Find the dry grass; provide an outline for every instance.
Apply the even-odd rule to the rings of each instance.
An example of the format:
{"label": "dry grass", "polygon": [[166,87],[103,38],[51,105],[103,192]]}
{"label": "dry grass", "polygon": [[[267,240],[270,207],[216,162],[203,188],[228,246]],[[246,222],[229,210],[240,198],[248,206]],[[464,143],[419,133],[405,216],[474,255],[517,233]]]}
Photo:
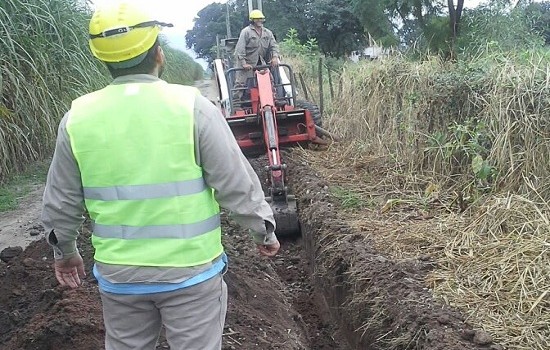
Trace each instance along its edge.
{"label": "dry grass", "polygon": [[[439,267],[426,281],[436,295],[464,312],[472,323],[489,331],[503,344],[514,349],[550,349],[550,222],[548,217],[550,196],[550,89],[549,58],[547,53],[487,57],[454,65],[438,61],[411,62],[401,58],[347,67],[342,76],[343,86],[338,104],[338,113],[326,116],[325,125],[353,143],[331,154],[333,167],[325,168],[326,159],[316,165],[334,185],[356,195],[355,203],[363,201],[379,203],[377,207],[348,208],[351,224],[379,243],[377,248],[401,260],[425,254],[436,258]],[[496,171],[490,177],[480,179],[472,170],[472,160],[478,154]],[[370,175],[365,169],[382,165],[382,170]],[[376,210],[384,215],[373,215],[365,219],[365,210]],[[339,200],[346,199],[338,192]]]}
{"label": "dry grass", "polygon": [[[461,311],[473,326],[488,331],[496,341],[511,349],[550,349],[550,206],[550,136],[550,84],[548,55],[533,54],[523,57],[486,57],[478,61],[452,65],[435,59],[418,63],[399,58],[346,67],[341,78],[342,88],[333,114],[327,114],[323,124],[348,141],[321,154],[306,152],[300,154],[328,183],[333,197],[340,202],[347,224],[363,234],[363,244],[374,244],[377,250],[395,260],[430,259],[438,265],[425,282],[435,296]],[[495,170],[490,176],[480,177],[471,169],[474,156],[479,156]],[[344,237],[329,237],[323,244],[323,252],[329,259]],[[361,279],[361,266],[350,266],[350,273]],[[356,305],[362,305],[361,292],[354,296]],[[380,317],[375,314],[369,316],[370,322],[380,322]],[[367,321],[361,329],[366,330],[372,326]]]}
{"label": "dry grass", "polygon": [[548,204],[544,202],[534,202],[518,195],[510,194],[503,197],[493,197],[480,208],[475,217],[465,225],[445,225],[441,231],[442,236],[450,238],[443,251],[445,256],[440,259],[440,268],[432,274],[428,282],[436,294],[451,304],[465,311],[472,323],[483,324],[485,329],[495,335],[503,344],[515,349],[550,349],[550,221],[548,215]]}
{"label": "dry grass", "polygon": [[[549,206],[542,198],[535,202],[517,194],[487,195],[462,214],[452,189],[443,188],[430,177],[404,171],[407,162],[397,163],[390,157],[362,152],[356,143],[333,145],[324,153],[303,151],[293,153],[296,157],[312,166],[327,183],[330,188],[344,188],[344,192],[333,192],[334,199],[338,200],[345,214],[342,220],[363,235],[364,242],[355,244],[375,244],[376,250],[398,262],[419,259],[431,259],[437,266],[425,282],[435,296],[463,312],[468,322],[489,332],[497,342],[511,349],[550,349],[550,229]],[[322,243],[324,256],[330,257],[344,238],[334,234]],[[359,281],[362,273],[361,265],[349,267]],[[344,205],[350,196],[355,196],[354,206]],[[354,298],[356,305],[363,305],[360,292]],[[374,315],[370,315],[371,322],[381,322]],[[370,329],[371,324],[365,323],[363,329]],[[349,310],[355,310],[353,300]],[[411,338],[402,341],[415,341]]]}

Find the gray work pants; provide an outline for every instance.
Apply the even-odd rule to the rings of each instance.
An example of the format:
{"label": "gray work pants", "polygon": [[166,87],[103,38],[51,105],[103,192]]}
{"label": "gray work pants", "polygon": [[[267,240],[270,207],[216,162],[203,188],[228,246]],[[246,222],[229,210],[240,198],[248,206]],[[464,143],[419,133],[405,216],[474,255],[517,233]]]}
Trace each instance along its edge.
{"label": "gray work pants", "polygon": [[106,350],[154,350],[162,325],[166,328],[166,337],[171,350],[220,350],[222,345],[222,337],[227,307],[227,287],[221,274],[197,285],[171,292],[139,295],[121,295],[101,292],[104,320],[106,333],[105,344]]}

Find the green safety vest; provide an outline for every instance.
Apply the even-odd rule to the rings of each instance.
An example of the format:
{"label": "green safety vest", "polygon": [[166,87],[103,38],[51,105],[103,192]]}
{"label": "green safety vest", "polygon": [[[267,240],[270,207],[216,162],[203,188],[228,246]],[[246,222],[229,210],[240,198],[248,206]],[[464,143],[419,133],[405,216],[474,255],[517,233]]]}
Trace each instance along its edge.
{"label": "green safety vest", "polygon": [[86,208],[94,224],[92,242],[95,249],[95,260],[108,264],[169,267],[188,267],[210,262],[222,253],[219,207],[213,196],[213,190],[204,183],[202,168],[195,162],[194,129],[194,103],[198,89],[158,81],[153,83],[136,83],[111,85],[73,101],[67,124],[67,128],[73,153],[80,169]]}

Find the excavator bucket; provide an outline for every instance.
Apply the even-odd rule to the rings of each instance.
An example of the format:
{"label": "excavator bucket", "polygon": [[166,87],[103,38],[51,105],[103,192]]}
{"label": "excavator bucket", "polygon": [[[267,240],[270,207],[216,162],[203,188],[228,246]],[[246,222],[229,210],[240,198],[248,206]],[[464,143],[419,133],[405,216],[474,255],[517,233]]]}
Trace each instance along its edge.
{"label": "excavator bucket", "polygon": [[273,201],[271,197],[267,197],[266,199],[270,205],[273,211],[276,224],[276,234],[280,237],[294,237],[300,235],[300,223],[298,217],[296,201],[295,197],[291,195],[287,195],[286,201]]}

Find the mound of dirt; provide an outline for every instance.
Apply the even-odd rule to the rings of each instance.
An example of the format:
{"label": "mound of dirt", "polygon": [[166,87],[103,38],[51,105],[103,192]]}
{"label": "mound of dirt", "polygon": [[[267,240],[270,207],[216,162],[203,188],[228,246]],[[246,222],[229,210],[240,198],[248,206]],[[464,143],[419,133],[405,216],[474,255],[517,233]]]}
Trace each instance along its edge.
{"label": "mound of dirt", "polygon": [[[231,263],[226,277],[229,293],[229,303],[223,345],[223,349],[286,349],[290,350],[309,349],[346,349],[335,342],[333,329],[328,321],[319,316],[307,274],[302,266],[301,249],[296,243],[285,244],[279,257],[274,260],[260,257],[248,235],[224,217],[224,243]],[[44,241],[34,242],[20,255],[10,260],[9,264],[0,264],[0,330],[0,348],[4,350],[103,349],[104,333],[100,299],[96,282],[91,272],[93,249],[89,243],[89,232],[86,228],[79,240],[79,248],[87,266],[87,276],[80,288],[73,290],[59,287],[53,272],[51,251]],[[157,349],[169,349],[165,339],[161,336]],[[294,304],[300,305],[297,310]]]}

